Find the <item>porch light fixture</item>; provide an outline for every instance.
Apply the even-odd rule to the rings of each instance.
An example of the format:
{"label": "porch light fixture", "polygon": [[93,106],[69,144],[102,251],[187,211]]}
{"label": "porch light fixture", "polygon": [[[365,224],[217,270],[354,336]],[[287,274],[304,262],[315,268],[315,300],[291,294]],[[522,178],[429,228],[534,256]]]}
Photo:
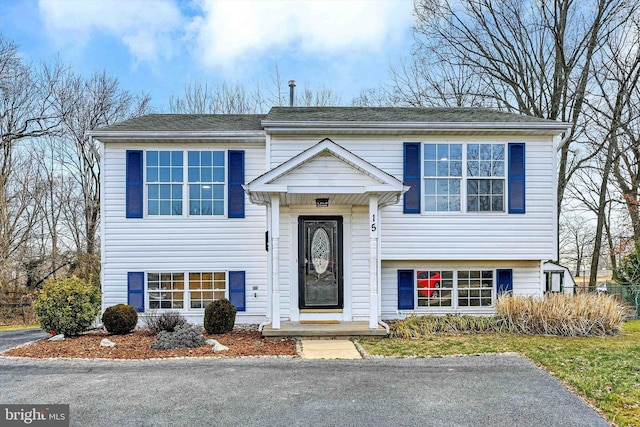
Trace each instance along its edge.
{"label": "porch light fixture", "polygon": [[327,198],[318,198],[314,200],[316,201],[316,207],[319,208],[325,207],[329,207],[329,199]]}

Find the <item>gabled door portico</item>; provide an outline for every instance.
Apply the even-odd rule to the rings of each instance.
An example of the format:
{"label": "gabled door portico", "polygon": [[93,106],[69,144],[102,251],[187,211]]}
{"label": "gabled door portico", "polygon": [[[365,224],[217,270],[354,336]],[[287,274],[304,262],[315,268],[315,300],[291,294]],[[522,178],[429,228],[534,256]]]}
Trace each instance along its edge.
{"label": "gabled door portico", "polygon": [[[340,321],[367,320],[371,330],[378,327],[380,309],[379,305],[380,267],[379,252],[380,208],[397,203],[408,188],[402,182],[328,139],[325,139],[290,159],[244,186],[251,202],[267,206],[268,257],[269,265],[267,281],[268,311],[272,328],[280,329],[280,321],[308,319],[335,319]],[[351,236],[357,236],[360,245],[364,244],[363,237],[368,236],[368,248],[364,246],[356,251],[351,242]],[[359,302],[358,307],[366,307],[366,312],[354,314],[351,305],[356,297]],[[290,263],[295,271],[281,271],[290,267],[280,262],[281,258],[296,259]],[[316,206],[316,199],[326,200],[331,206],[328,210]],[[360,275],[365,270],[369,277],[356,276],[351,266],[358,263]],[[284,235],[287,242],[281,241],[283,227],[289,227]],[[296,241],[289,234],[297,234]]]}

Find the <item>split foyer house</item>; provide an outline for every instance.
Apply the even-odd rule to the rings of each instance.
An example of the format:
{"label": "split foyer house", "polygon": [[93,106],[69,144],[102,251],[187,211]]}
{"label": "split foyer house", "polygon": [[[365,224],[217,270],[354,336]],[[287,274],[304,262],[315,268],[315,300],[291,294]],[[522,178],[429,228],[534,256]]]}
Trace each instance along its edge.
{"label": "split foyer house", "polygon": [[120,303],[133,304],[140,313],[168,309],[180,311],[190,322],[202,322],[204,309],[209,302],[225,297],[237,306],[237,322],[259,324],[278,331],[284,323],[309,321],[365,322],[374,330],[385,320],[413,314],[491,314],[501,292],[541,295],[547,287],[543,263],[557,257],[556,152],[567,124],[480,108],[439,108],[273,107],[267,115],[176,115],[152,114],[96,130],[91,134],[102,146],[101,223],[103,308]]}

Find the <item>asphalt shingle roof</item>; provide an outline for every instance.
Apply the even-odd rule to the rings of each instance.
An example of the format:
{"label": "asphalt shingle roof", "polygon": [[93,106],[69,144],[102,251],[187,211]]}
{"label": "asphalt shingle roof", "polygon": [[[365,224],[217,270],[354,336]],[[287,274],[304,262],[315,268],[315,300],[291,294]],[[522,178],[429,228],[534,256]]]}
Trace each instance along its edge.
{"label": "asphalt shingle roof", "polygon": [[268,121],[328,121],[347,122],[351,121],[366,122],[401,122],[416,123],[420,122],[433,123],[458,122],[476,122],[480,123],[493,122],[549,122],[549,120],[485,108],[423,108],[401,107],[273,107],[264,119]]}
{"label": "asphalt shingle roof", "polygon": [[483,108],[421,108],[399,107],[273,107],[268,114],[150,114],[98,129],[98,132],[190,132],[260,131],[264,129],[262,123],[263,119],[267,125],[271,122],[377,122],[418,123],[559,123],[540,118]]}
{"label": "asphalt shingle roof", "polygon": [[98,129],[100,131],[141,131],[139,132],[152,131],[167,132],[174,131],[178,132],[183,131],[244,131],[263,130],[261,120],[266,116],[262,114],[233,114],[229,115],[221,114],[150,114]]}

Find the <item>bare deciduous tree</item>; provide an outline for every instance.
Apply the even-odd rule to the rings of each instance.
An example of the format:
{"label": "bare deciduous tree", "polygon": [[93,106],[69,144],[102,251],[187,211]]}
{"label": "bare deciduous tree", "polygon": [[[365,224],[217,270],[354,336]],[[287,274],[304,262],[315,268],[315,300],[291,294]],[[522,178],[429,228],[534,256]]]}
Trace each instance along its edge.
{"label": "bare deciduous tree", "polygon": [[[120,88],[118,79],[108,76],[104,73],[96,73],[87,80],[68,71],[56,89],[56,106],[59,111],[66,111],[62,125],[63,137],[62,141],[64,149],[58,161],[65,167],[68,176],[76,180],[81,196],[80,202],[82,229],[74,231],[82,237],[76,240],[83,243],[77,251],[95,255],[97,251],[97,233],[99,224],[100,206],[100,158],[99,147],[88,135],[89,131],[148,113],[150,109],[150,96],[146,94],[138,96]],[[73,210],[75,206],[68,206]]]}
{"label": "bare deciduous tree", "polygon": [[[487,0],[418,0],[415,5],[417,46],[414,56],[415,67],[439,65],[432,58],[443,59],[439,64],[453,64],[461,74],[452,76],[444,71],[427,71],[422,74],[441,76],[444,82],[443,95],[451,92],[453,99],[449,104],[458,105],[469,101],[459,102],[455,91],[446,90],[447,85],[451,86],[450,80],[463,78],[474,81],[470,89],[464,88],[463,92],[478,90],[481,102],[503,109],[543,118],[570,122],[572,126],[561,149],[557,193],[560,214],[566,185],[584,160],[572,143],[584,133],[583,110],[588,87],[592,82],[594,64],[598,63],[603,42],[635,13],[638,4],[624,0],[596,0],[584,1],[564,0],[532,2],[521,0],[502,2]],[[427,79],[428,85],[443,87],[437,80]],[[397,93],[406,85],[400,79],[400,86]],[[462,87],[460,82],[453,87]]]}
{"label": "bare deciduous tree", "polygon": [[[52,107],[52,89],[50,83],[56,80],[62,70],[59,66],[51,69],[51,81],[44,81],[29,64],[24,63],[19,54],[16,45],[0,35],[0,264],[0,282],[12,254],[29,239],[30,229],[34,221],[33,202],[23,177],[32,169],[29,164],[23,161],[25,157],[19,150],[18,145],[26,140],[56,133],[64,111],[55,111]],[[21,172],[20,176],[16,175],[17,171]]]}

